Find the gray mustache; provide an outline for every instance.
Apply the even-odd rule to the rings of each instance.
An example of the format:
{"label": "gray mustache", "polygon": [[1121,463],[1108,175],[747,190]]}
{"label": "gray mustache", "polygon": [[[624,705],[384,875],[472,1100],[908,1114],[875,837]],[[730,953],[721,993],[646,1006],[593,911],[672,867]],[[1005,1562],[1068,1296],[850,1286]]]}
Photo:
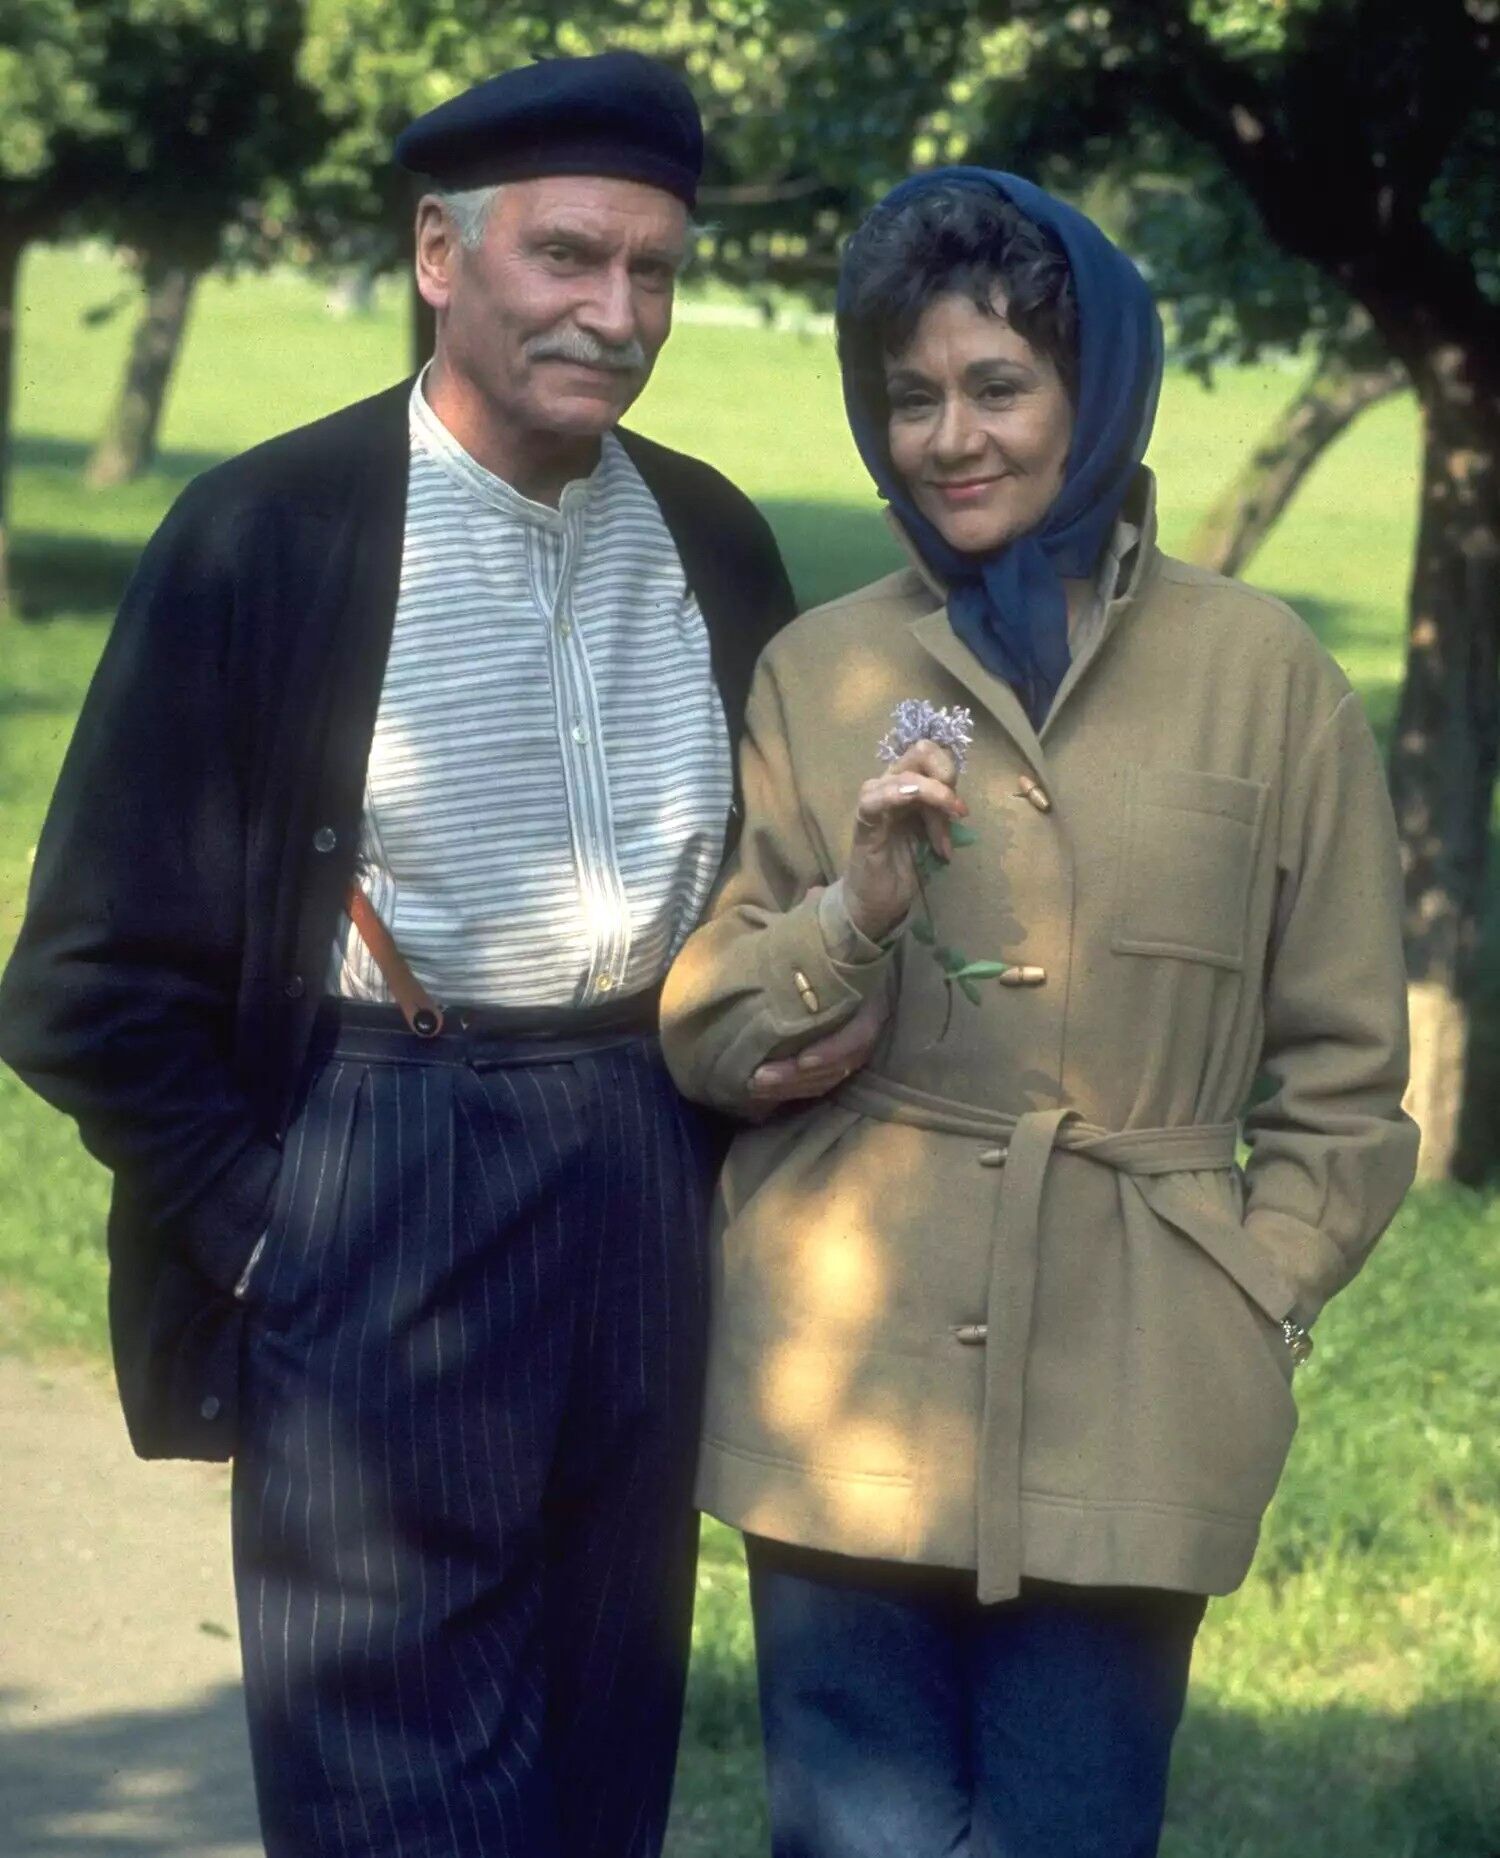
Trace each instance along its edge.
{"label": "gray mustache", "polygon": [[641,344],[635,339],[622,343],[606,343],[582,330],[559,330],[533,338],[525,344],[524,353],[527,359],[534,361],[556,359],[621,372],[642,372],[647,360]]}

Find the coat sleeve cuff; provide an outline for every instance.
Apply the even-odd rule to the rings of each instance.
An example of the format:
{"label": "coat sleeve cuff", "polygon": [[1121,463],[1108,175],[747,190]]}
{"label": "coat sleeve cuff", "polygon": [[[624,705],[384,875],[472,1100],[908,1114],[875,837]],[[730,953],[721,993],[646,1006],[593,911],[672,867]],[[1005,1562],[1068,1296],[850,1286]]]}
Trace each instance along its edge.
{"label": "coat sleeve cuff", "polygon": [[[848,922],[848,937],[843,934],[835,913],[833,920],[835,947],[831,948],[825,928],[824,897],[782,916],[766,938],[763,956],[762,983],[767,1013],[778,1038],[804,1044],[845,1022],[861,1004],[886,984],[893,951],[870,941]],[[843,909],[840,897],[833,910]]]}
{"label": "coat sleeve cuff", "polygon": [[1245,1230],[1260,1248],[1272,1258],[1296,1294],[1290,1316],[1305,1327],[1311,1325],[1327,1301],[1352,1276],[1352,1267],[1339,1247],[1319,1229],[1271,1208],[1256,1209],[1252,1204],[1244,1217]]}
{"label": "coat sleeve cuff", "polygon": [[282,1159],[281,1152],[269,1142],[253,1141],[173,1220],[171,1230],[178,1249],[198,1271],[223,1293],[231,1294],[268,1222]]}
{"label": "coat sleeve cuff", "polygon": [[892,949],[903,933],[909,916],[881,941],[873,940],[856,926],[847,905],[843,879],[839,878],[824,890],[818,900],[818,919],[826,948],[832,960],[841,966],[853,966],[881,960]]}

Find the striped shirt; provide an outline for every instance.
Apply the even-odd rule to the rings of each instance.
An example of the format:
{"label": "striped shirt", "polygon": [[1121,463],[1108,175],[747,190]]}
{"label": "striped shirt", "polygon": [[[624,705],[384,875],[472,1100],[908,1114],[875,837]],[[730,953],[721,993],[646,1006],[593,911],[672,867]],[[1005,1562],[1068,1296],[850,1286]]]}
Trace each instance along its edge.
{"label": "striped shirt", "polygon": [[[360,882],[415,973],[437,1000],[517,1005],[581,1005],[654,985],[701,914],[721,859],[733,785],[728,731],[711,670],[707,630],[659,508],[618,440],[607,434],[593,474],[566,485],[556,509],[531,501],[471,458],[431,411],[418,380],[411,397],[410,474],[399,597],[367,775],[359,860]],[[382,1001],[390,997],[367,949],[343,917],[327,987],[343,997]]]}

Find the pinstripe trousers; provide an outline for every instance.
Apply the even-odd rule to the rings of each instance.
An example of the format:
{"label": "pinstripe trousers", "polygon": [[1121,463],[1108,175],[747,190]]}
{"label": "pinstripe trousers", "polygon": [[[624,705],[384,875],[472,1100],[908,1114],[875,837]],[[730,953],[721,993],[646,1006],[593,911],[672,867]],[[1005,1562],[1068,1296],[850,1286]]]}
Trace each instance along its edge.
{"label": "pinstripe trousers", "polygon": [[270,1232],[253,1277],[233,1499],[235,1574],[257,1795],[268,1857],[633,1858],[661,1850],[675,1759],[691,1616],[697,1524],[689,1502],[703,1353],[705,1208],[717,1151],[708,1125],[671,1087],[654,1040],[638,1037],[550,1058],[454,1033],[432,1041],[346,1021],[312,1061],[289,1136]]}

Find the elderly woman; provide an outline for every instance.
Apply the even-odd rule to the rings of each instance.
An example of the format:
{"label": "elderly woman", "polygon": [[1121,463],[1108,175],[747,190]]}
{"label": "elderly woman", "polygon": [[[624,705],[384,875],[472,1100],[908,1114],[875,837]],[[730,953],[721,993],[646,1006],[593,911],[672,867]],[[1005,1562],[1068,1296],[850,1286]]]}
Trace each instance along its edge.
{"label": "elderly woman", "polygon": [[668,983],[664,1037],[670,1067],[687,1094],[754,1122],[753,1074],[884,999],[891,1017],[869,1068],[808,1106],[738,1133],[723,1174],[700,1501],[746,1532],[777,1854],[1133,1858],[1157,1850],[1170,1748],[1203,1604],[1243,1580],[1296,1425],[1291,1379],[1321,1305],[1355,1273],[1411,1182],[1417,1134],[1400,1109],[1407,1060],[1396,848],[1380,763],[1357,696],[1299,619],[1275,600],[1162,555],[1145,452],[1162,372],[1159,324],[1143,280],[1090,221],[1015,176],[952,168],[898,187],[850,241],[837,316],[847,406],[856,442],[907,548],[910,565],[788,627],[762,657],[748,714],[743,841],[710,920],[688,943]]}

